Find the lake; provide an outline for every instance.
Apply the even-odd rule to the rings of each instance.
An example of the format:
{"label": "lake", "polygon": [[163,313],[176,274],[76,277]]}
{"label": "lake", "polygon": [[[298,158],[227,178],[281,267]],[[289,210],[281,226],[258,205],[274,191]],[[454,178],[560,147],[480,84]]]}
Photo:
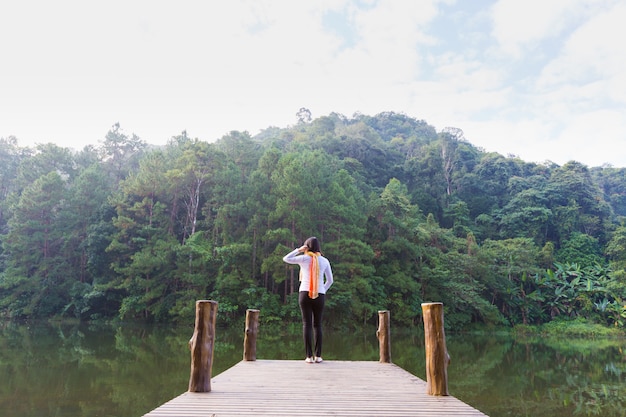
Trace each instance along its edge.
{"label": "lake", "polygon": [[[0,323],[0,415],[4,417],[125,417],[140,416],[187,390],[190,366],[189,340],[193,332],[193,322],[186,326],[123,324]],[[445,337],[452,360],[448,372],[450,394],[493,417],[516,416],[623,416],[626,405],[626,339],[573,340],[551,339],[515,339],[506,332],[485,334],[459,334],[448,332]],[[347,331],[325,330],[324,360],[378,360],[379,353],[375,327]],[[261,325],[257,346],[257,359],[303,359],[300,326],[267,329]],[[397,329],[392,326],[391,361],[425,380],[425,359],[423,333],[417,329]],[[243,353],[243,321],[240,329],[217,329],[213,371],[213,377],[240,361]]]}

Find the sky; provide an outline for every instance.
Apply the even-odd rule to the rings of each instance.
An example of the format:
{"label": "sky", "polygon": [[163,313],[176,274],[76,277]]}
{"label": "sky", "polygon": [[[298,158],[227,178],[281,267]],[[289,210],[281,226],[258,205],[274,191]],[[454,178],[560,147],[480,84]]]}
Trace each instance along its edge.
{"label": "sky", "polygon": [[356,113],[368,115],[391,111],[424,121],[440,131],[448,127],[461,128],[467,141],[485,151],[517,156],[528,162],[553,162],[561,165],[573,159],[591,167],[606,165],[626,168],[626,42],[619,40],[626,17],[626,0],[194,0],[104,0],[8,0],[0,3],[0,138],[16,137],[21,147],[50,142],[78,150],[89,144],[98,145],[116,122],[126,135],[135,134],[149,144],[161,145],[185,130],[190,137],[212,142],[234,130],[256,134],[269,126],[288,127],[297,123],[296,113],[304,106],[316,118],[335,112],[350,118]]}

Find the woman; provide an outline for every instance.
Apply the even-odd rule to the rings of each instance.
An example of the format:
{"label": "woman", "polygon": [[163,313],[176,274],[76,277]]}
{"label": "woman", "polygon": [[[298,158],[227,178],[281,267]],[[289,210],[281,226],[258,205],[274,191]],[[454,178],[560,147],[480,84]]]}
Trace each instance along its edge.
{"label": "woman", "polygon": [[[310,237],[305,241],[304,245],[292,251],[283,258],[284,262],[291,264],[299,264],[300,271],[299,303],[302,315],[303,327],[303,334],[306,356],[305,363],[322,363],[322,318],[326,293],[333,283],[333,277],[331,267],[328,259],[322,256],[319,242],[316,237]],[[314,338],[314,346],[311,342]]]}

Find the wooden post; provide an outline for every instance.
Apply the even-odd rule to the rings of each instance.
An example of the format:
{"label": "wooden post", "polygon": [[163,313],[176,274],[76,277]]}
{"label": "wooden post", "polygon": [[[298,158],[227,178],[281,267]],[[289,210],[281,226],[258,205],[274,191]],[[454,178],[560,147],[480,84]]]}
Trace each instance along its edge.
{"label": "wooden post", "polygon": [[195,326],[193,335],[189,342],[191,354],[191,368],[188,392],[211,392],[211,377],[214,347],[215,332],[218,303],[214,301],[206,300],[198,300],[196,303],[196,311]]}
{"label": "wooden post", "polygon": [[256,361],[256,344],[258,332],[258,328],[259,310],[253,309],[248,309],[246,312],[245,333],[244,342],[244,346],[243,361]]}
{"label": "wooden post", "polygon": [[427,391],[427,395],[448,396],[447,368],[450,361],[450,357],[448,353],[445,340],[443,307],[443,303],[422,303],[422,307],[425,335],[426,373]]}
{"label": "wooden post", "polygon": [[390,346],[390,313],[387,309],[382,311],[378,311],[379,319],[379,325],[378,329],[376,333],[379,341],[379,363],[391,363]]}

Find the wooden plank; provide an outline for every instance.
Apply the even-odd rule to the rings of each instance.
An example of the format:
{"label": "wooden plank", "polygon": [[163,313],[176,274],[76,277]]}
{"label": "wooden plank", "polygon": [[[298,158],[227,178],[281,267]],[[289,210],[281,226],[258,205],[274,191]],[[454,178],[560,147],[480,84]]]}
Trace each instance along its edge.
{"label": "wooden plank", "polygon": [[259,360],[240,362],[212,379],[212,391],[207,393],[184,393],[145,415],[147,417],[175,417],[284,416],[384,416],[388,417],[401,416],[486,416],[481,412],[451,396],[431,396],[426,394],[426,382],[391,363],[344,361],[328,361],[318,364],[308,364],[303,361]]}

